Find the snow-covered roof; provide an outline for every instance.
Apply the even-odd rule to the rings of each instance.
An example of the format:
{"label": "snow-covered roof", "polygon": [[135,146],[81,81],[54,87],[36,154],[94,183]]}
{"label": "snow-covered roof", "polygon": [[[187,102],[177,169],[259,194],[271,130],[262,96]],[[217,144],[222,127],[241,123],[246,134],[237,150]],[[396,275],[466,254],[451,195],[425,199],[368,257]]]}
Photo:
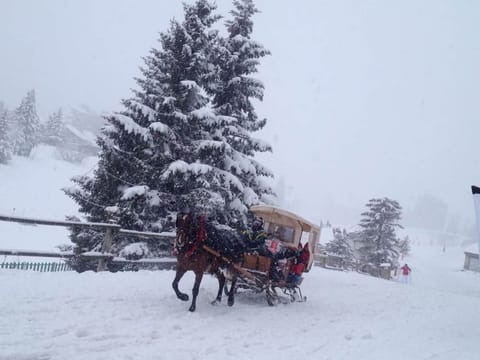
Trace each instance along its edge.
{"label": "snow-covered roof", "polygon": [[320,231],[319,226],[303,218],[298,215],[291,212],[274,206],[262,205],[252,206],[250,210],[257,215],[262,217],[266,216],[277,215],[287,217],[296,220],[301,226],[303,231],[309,232],[315,230],[318,234]]}
{"label": "snow-covered roof", "polygon": [[466,247],[464,250],[466,252],[474,254],[479,254],[479,244],[478,246],[477,242]]}

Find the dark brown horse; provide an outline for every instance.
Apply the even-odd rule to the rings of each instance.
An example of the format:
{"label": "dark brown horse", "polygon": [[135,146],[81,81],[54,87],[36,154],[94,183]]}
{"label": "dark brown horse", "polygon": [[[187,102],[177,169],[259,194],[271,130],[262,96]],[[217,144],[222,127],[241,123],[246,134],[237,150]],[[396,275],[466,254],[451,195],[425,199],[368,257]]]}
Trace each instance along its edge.
{"label": "dark brown horse", "polygon": [[[225,284],[225,277],[221,270],[230,266],[224,257],[213,255],[213,253],[205,249],[210,249],[207,245],[208,233],[205,226],[205,218],[201,215],[196,219],[194,215],[190,213],[179,213],[176,220],[177,234],[174,246],[174,250],[177,254],[176,276],[172,283],[172,286],[178,298],[183,301],[189,301],[189,296],[179,290],[178,285],[180,280],[187,271],[193,271],[195,274],[195,280],[192,292],[192,302],[188,311],[195,311],[196,307],[196,301],[199,291],[200,284],[205,273],[216,275],[219,283],[219,287],[216,299],[211,304],[220,303]],[[234,285],[228,293],[228,306],[234,305]]]}

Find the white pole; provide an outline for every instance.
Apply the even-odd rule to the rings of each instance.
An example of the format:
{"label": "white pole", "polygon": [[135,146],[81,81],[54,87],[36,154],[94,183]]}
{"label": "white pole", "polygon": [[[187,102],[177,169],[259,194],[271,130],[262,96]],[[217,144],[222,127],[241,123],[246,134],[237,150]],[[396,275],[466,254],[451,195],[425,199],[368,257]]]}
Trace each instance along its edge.
{"label": "white pole", "polygon": [[474,186],[472,184],[471,188],[474,202],[474,206],[476,215],[477,235],[478,248],[479,260],[478,264],[479,268],[478,270],[480,271],[480,187]]}

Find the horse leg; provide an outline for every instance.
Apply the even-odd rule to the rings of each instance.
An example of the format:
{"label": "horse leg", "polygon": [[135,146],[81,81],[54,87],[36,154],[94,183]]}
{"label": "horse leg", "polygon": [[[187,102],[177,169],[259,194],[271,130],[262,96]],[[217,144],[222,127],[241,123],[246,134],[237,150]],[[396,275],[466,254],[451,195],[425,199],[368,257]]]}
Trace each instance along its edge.
{"label": "horse leg", "polygon": [[234,304],[234,296],[237,279],[237,277],[235,276],[233,276],[231,285],[230,289],[228,293],[228,303],[227,301],[228,306],[233,306]]}
{"label": "horse leg", "polygon": [[215,300],[213,302],[212,300],[212,305],[217,305],[215,304],[221,303],[222,295],[223,290],[225,286],[225,281],[226,281],[225,277],[221,271],[217,271],[216,273],[216,277],[217,277],[219,283],[219,287],[217,295]]}
{"label": "horse leg", "polygon": [[199,291],[200,284],[203,276],[203,271],[199,271],[195,272],[195,281],[194,286],[192,290],[192,301],[189,311],[194,312],[196,308],[196,301]]}
{"label": "horse leg", "polygon": [[186,270],[177,268],[176,275],[174,280],[172,283],[173,290],[175,291],[176,295],[179,299],[183,301],[187,301],[189,300],[189,296],[186,294],[181,292],[178,287],[178,284],[180,280],[183,276],[185,274]]}

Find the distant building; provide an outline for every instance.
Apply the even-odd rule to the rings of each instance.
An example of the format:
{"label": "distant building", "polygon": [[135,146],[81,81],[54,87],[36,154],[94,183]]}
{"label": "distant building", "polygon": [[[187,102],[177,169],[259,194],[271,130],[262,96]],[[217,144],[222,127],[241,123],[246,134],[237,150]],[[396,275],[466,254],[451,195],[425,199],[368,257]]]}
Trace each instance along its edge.
{"label": "distant building", "polygon": [[56,146],[60,153],[63,159],[67,161],[78,162],[89,156],[97,156],[99,151],[96,141],[102,127],[105,123],[105,119],[92,110],[85,106],[78,108],[71,108],[65,115],[65,119],[64,126],[60,132],[61,143]]}
{"label": "distant building", "polygon": [[67,124],[62,130],[60,135],[62,139],[62,143],[56,146],[65,161],[78,162],[85,158],[85,157],[98,155],[99,149],[95,142],[95,135],[88,132],[79,130],[71,125]]}
{"label": "distant building", "polygon": [[480,265],[478,248],[478,244],[471,244],[464,252],[465,256],[464,267],[465,270],[478,271],[480,270]]}

